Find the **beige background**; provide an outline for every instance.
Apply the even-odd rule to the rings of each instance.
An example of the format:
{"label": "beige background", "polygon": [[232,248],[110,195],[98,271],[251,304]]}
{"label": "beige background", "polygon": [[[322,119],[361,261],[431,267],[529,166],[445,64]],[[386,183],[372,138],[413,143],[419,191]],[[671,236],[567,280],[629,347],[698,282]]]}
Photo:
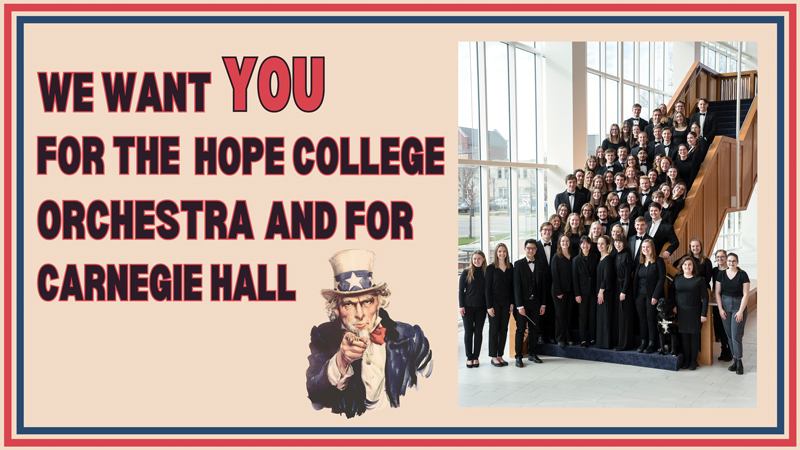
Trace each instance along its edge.
{"label": "beige background", "polygon": [[[652,426],[653,411],[570,409],[526,410],[469,409],[457,407],[457,333],[454,321],[456,302],[451,282],[456,221],[451,206],[456,196],[456,105],[457,41],[478,40],[621,40],[658,34],[666,39],[758,41],[761,125],[777,121],[775,26],[763,25],[715,25],[683,27],[646,24],[611,28],[603,25],[265,25],[28,25],[26,30],[25,79],[25,226],[26,426],[473,426],[531,426],[564,426],[565,420],[590,426]],[[401,399],[402,408],[367,414],[354,420],[312,409],[304,388],[310,326],[326,321],[319,290],[332,284],[328,258],[334,251],[358,247],[376,251],[375,279],[388,282],[393,294],[389,312],[395,319],[420,325],[433,346],[434,375]],[[206,293],[211,263],[266,263],[274,287],[275,263],[289,264],[289,287],[298,291],[295,303],[128,303],[43,302],[36,294],[36,272],[45,263],[52,263],[62,272],[67,263],[203,263]],[[96,199],[215,199],[225,201],[231,210],[235,199],[247,199],[255,235],[254,241],[186,241],[184,231],[175,241],[44,241],[35,230],[37,205],[46,199]],[[372,160],[377,160],[380,136],[445,136],[447,164],[445,177],[385,177],[297,176],[291,168],[291,145],[299,136],[320,137],[372,137]],[[308,115],[291,105],[277,115],[264,111],[258,103],[254,80],[249,87],[248,113],[231,113],[231,90],[220,57],[265,56],[326,56],[326,97],[321,109]],[[100,71],[209,71],[213,81],[207,88],[207,113],[109,114],[105,110]],[[759,397],[757,410],[683,410],[673,417],[673,426],[771,426],[775,424],[776,362],[776,262],[765,253],[759,260]],[[254,166],[254,176],[193,176],[193,138],[197,136],[284,136],[286,143],[286,175],[267,177]],[[338,208],[340,226],[330,241],[262,241],[270,203],[281,200],[328,200]],[[47,177],[35,176],[36,135],[99,135],[106,143],[106,176],[60,175],[52,162]],[[112,135],[181,135],[182,169],[180,176],[117,176]],[[344,201],[405,200],[414,206],[414,241],[371,240],[362,227],[355,242],[344,240]],[[36,78],[37,71],[95,71],[95,113],[42,114]],[[766,127],[759,141],[762,193],[775,191],[776,138]],[[772,250],[777,244],[773,232],[760,234],[761,245]],[[758,228],[772,230],[773,219],[765,214]],[[768,197],[761,208],[776,208]]]}

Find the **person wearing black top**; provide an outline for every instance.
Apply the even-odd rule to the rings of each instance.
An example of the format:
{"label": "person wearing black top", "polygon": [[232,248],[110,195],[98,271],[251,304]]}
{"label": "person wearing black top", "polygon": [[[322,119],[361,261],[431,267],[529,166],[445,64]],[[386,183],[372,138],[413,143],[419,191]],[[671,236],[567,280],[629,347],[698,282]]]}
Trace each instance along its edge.
{"label": "person wearing black top", "polygon": [[716,281],[715,296],[717,303],[721,305],[720,314],[733,354],[734,362],[727,370],[734,371],[741,376],[744,372],[742,361],[742,339],[747,316],[747,306],[750,288],[750,280],[746,272],[738,269],[738,255],[730,252],[727,257],[727,270],[719,272]]}
{"label": "person wearing black top", "polygon": [[559,238],[557,250],[551,261],[552,289],[552,294],[556,311],[555,324],[555,338],[561,348],[565,348],[567,344],[573,345],[569,334],[570,326],[570,318],[574,297],[573,293],[571,249],[570,240],[568,236],[563,235]]}
{"label": "person wearing black top", "polygon": [[[716,341],[721,343],[721,351],[718,360],[723,361],[731,361],[733,357],[731,351],[723,323],[720,313],[719,305],[715,304],[712,308],[714,320],[713,322]],[[711,289],[713,294],[716,290],[716,280],[720,272],[727,270],[727,252],[722,249],[715,251],[715,258],[718,265],[712,269]]]}
{"label": "person wearing black top", "polygon": [[681,259],[680,266],[682,270],[682,274],[676,276],[670,288],[670,296],[676,303],[678,330],[681,336],[684,356],[683,369],[695,370],[698,366],[696,361],[700,348],[700,336],[702,325],[706,320],[709,299],[707,285],[704,279],[697,274],[697,270],[693,258],[688,255]]}
{"label": "person wearing black top", "polygon": [[606,235],[602,235],[597,242],[597,246],[600,257],[597,268],[597,311],[596,320],[597,324],[596,343],[597,347],[603,349],[609,349],[613,347],[616,340],[617,320],[617,315],[615,297],[615,287],[616,281],[614,271],[614,257],[609,255],[609,250],[611,247],[611,239]]}
{"label": "person wearing black top", "polygon": [[710,288],[713,275],[713,270],[711,260],[705,257],[702,242],[699,238],[693,238],[689,243],[690,253],[673,263],[673,266],[680,269],[680,265],[683,258],[687,257],[691,257],[693,260],[697,274],[705,281],[706,288]]}
{"label": "person wearing black top", "polygon": [[678,147],[678,157],[674,159],[673,164],[676,169],[677,169],[679,178],[684,181],[689,189],[690,189],[699,171],[701,162],[699,156],[701,155],[690,156],[687,144],[683,144]]}
{"label": "person wearing black top", "polygon": [[653,353],[658,345],[657,314],[656,306],[658,299],[664,296],[664,284],[666,280],[666,267],[664,261],[656,256],[655,244],[652,239],[645,239],[641,246],[641,254],[638,265],[634,267],[634,292],[636,307],[639,318],[640,337],[643,341],[637,351],[647,353]]}
{"label": "person wearing black top", "polygon": [[552,278],[550,266],[552,258],[556,253],[556,242],[552,239],[553,233],[553,226],[550,222],[545,222],[540,225],[539,232],[542,239],[536,242],[537,248],[536,259],[543,264],[544,269],[544,299],[543,304],[546,306],[545,315],[539,323],[538,331],[539,333],[539,339],[537,343],[556,343],[555,336],[555,310],[553,297],[551,293]]}
{"label": "person wearing black top", "polygon": [[489,316],[489,355],[492,359],[492,365],[499,368],[508,364],[503,358],[510,316],[513,310],[513,271],[508,254],[507,245],[500,243],[495,247],[494,262],[486,269],[486,290],[485,295],[487,312]]}
{"label": "person wearing black top", "polygon": [[644,217],[639,217],[634,222],[634,227],[635,231],[634,235],[628,238],[628,245],[632,258],[633,265],[638,265],[641,254],[641,244],[647,239],[651,239],[653,238],[646,233],[647,227],[647,223]]}
{"label": "person wearing black top", "polygon": [[[618,124],[612,124],[609,133],[609,137],[604,140],[601,145],[604,150],[612,149],[615,153],[620,146],[625,145],[625,143],[621,136],[620,131]],[[610,162],[613,163],[613,160]]]}
{"label": "person wearing black top", "polygon": [[662,208],[659,203],[654,202],[650,204],[649,209],[651,219],[647,224],[647,234],[653,237],[658,252],[668,241],[670,244],[664,252],[660,256],[665,259],[669,257],[679,246],[679,240],[672,226],[664,221],[661,216]]}
{"label": "person wearing black top", "polygon": [[627,248],[627,241],[623,236],[619,236],[614,239],[614,245],[617,252],[615,260],[615,274],[616,282],[614,300],[618,313],[618,335],[617,344],[615,348],[616,351],[624,351],[633,348],[634,337],[633,334],[633,322],[635,311],[634,297],[632,293],[632,281],[633,263],[630,253]]}
{"label": "person wearing black top", "polygon": [[629,214],[630,219],[633,221],[640,217],[644,217],[644,209],[641,204],[639,200],[640,197],[636,191],[632,191],[627,194],[626,202],[628,205],[630,213]]}
{"label": "person wearing black top", "polygon": [[544,266],[536,260],[537,245],[535,239],[529,239],[524,242],[525,256],[514,263],[514,287],[516,331],[515,335],[516,367],[523,368],[522,355],[526,326],[528,331],[528,342],[527,346],[528,360],[537,363],[543,363],[535,353],[538,333],[536,323],[540,322],[546,310],[546,305],[544,299]]}
{"label": "person wearing black top", "polygon": [[704,137],[709,146],[712,144],[717,134],[718,130],[717,117],[712,113],[707,111],[708,105],[708,101],[704,98],[700,98],[698,101],[698,106],[699,112],[695,113],[691,116],[690,122],[696,122],[700,125],[701,136]]}
{"label": "person wearing black top", "polygon": [[466,364],[468,368],[478,367],[480,351],[482,343],[482,332],[486,317],[485,281],[486,263],[485,255],[482,251],[478,250],[471,255],[471,263],[468,269],[463,270],[459,282],[459,306],[465,333],[464,337],[467,360]]}
{"label": "person wearing black top", "polygon": [[581,347],[588,348],[589,344],[594,344],[596,339],[597,291],[597,267],[599,260],[599,254],[591,251],[591,239],[587,236],[582,236],[580,242],[580,253],[574,258],[572,268],[572,275],[575,294],[575,299],[579,309],[579,324]]}
{"label": "person wearing black top", "polygon": [[638,125],[640,128],[640,130],[645,130],[645,128],[648,124],[648,121],[640,117],[639,116],[641,112],[641,105],[637,103],[633,105],[632,110],[633,116],[624,121],[629,123],[631,127]]}
{"label": "person wearing black top", "polygon": [[557,205],[566,204],[568,208],[569,213],[580,211],[581,208],[589,199],[576,190],[577,182],[575,175],[570,174],[565,177],[565,182],[567,189],[563,192],[556,195],[554,204]]}
{"label": "person wearing black top", "polygon": [[569,215],[565,229],[564,236],[569,238],[571,245],[571,255],[577,255],[579,252],[580,238],[588,234],[579,215],[575,213]]}

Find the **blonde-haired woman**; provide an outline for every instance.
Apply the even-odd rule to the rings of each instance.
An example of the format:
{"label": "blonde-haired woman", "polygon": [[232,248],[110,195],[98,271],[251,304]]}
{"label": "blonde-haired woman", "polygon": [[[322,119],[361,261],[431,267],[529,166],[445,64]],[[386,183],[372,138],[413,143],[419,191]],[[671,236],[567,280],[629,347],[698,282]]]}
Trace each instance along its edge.
{"label": "blonde-haired woman", "polygon": [[485,255],[482,251],[478,250],[471,255],[469,268],[463,270],[459,282],[459,306],[465,333],[464,337],[467,360],[466,364],[467,368],[479,367],[479,356],[482,343],[482,333],[484,324],[486,320],[485,279],[485,274],[487,266]]}
{"label": "blonde-haired woman", "polygon": [[496,367],[509,365],[503,358],[508,330],[508,325],[514,304],[513,277],[513,268],[510,262],[508,248],[504,243],[498,243],[495,249],[493,263],[486,269],[486,288],[485,295],[487,312],[489,316],[489,355],[492,359],[492,365]]}

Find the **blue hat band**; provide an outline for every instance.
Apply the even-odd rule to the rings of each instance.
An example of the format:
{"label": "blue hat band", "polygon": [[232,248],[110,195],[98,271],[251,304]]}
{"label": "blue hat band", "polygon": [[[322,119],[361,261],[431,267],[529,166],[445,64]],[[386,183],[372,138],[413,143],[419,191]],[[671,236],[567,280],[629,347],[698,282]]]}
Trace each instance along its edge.
{"label": "blue hat band", "polygon": [[353,292],[371,288],[375,285],[372,278],[373,273],[365,270],[358,270],[340,273],[334,277],[336,282],[336,290],[343,292]]}

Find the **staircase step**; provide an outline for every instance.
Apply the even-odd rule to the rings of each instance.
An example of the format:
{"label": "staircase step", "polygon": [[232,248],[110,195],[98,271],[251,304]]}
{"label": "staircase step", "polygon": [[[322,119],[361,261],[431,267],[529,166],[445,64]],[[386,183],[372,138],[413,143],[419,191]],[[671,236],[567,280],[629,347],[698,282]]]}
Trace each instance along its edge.
{"label": "staircase step", "polygon": [[562,348],[555,344],[539,344],[536,348],[537,355],[542,356],[550,356],[575,359],[613,363],[666,370],[677,371],[683,362],[684,354],[679,354],[676,358],[670,354],[660,355],[656,352],[649,354],[639,353],[635,350],[621,351],[599,349],[595,347],[583,348],[579,346],[569,346]]}

